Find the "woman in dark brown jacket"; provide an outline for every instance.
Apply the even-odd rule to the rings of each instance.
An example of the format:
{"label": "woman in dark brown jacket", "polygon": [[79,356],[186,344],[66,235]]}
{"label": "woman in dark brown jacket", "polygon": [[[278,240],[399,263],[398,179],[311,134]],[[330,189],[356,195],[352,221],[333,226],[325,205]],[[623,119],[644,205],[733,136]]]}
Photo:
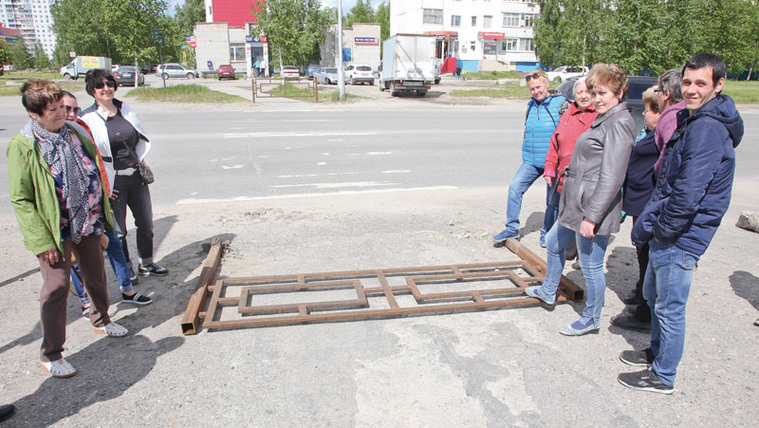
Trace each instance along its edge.
{"label": "woman in dark brown jacket", "polygon": [[542,287],[528,287],[525,293],[551,306],[555,303],[555,297],[565,260],[565,247],[575,239],[578,245],[580,264],[586,281],[587,291],[586,306],[580,319],[562,328],[559,333],[572,336],[582,335],[599,329],[605,289],[604,262],[606,248],[611,234],[620,230],[622,196],[621,188],[629,158],[634,142],[634,121],[627,109],[625,98],[628,86],[626,73],[617,64],[595,64],[585,80],[598,116],[588,130],[578,137],[569,167],[566,171],[558,221],[547,235],[547,271]]}

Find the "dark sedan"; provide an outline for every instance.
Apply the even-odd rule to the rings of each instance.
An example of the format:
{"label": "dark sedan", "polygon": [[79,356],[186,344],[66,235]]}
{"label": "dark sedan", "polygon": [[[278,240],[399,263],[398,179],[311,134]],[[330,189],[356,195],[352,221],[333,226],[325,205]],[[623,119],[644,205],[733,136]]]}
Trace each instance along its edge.
{"label": "dark sedan", "polygon": [[138,69],[136,70],[134,66],[119,66],[119,68],[114,71],[113,75],[118,84],[124,86],[134,86],[135,78],[135,73],[139,74],[138,75],[138,85],[144,85],[144,76],[142,72]]}
{"label": "dark sedan", "polygon": [[[630,76],[628,79],[629,86],[626,99],[629,110],[635,122],[636,126],[635,130],[637,134],[644,126],[642,114],[644,107],[642,100],[642,93],[650,87],[658,84],[658,77]],[[574,96],[572,91],[574,84],[579,77],[573,77],[568,79],[556,89],[569,100],[574,102]]]}

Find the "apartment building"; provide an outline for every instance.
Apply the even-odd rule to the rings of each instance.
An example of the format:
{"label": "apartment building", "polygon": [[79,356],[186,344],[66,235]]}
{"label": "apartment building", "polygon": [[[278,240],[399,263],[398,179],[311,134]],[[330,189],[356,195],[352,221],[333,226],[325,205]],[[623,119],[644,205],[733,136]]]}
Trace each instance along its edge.
{"label": "apartment building", "polygon": [[32,52],[37,42],[39,42],[47,56],[51,59],[56,47],[56,35],[53,30],[53,20],[50,11],[50,7],[58,0],[0,0],[0,25],[10,29],[18,30],[23,37],[28,50]]}
{"label": "apartment building", "polygon": [[391,0],[390,34],[406,33],[411,34],[427,34],[437,36],[437,55],[441,60],[447,57],[455,57],[463,69],[469,71],[512,70],[529,71],[535,69],[539,64],[533,39],[533,28],[535,20],[539,14],[539,6],[534,2],[523,0]]}

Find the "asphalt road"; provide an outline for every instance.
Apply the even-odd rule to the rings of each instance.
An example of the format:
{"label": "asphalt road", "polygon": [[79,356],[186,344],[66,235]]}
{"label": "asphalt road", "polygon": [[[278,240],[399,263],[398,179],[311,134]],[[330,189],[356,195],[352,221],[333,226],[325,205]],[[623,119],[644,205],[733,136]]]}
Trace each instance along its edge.
{"label": "asphalt road", "polygon": [[[371,101],[335,107],[296,102],[272,106],[242,104],[237,107],[206,105],[176,105],[138,102],[127,99],[142,121],[154,146],[146,159],[156,173],[156,184],[151,188],[155,205],[279,197],[297,195],[398,190],[402,189],[505,186],[521,161],[520,148],[524,115],[516,102],[506,108],[499,106],[428,106],[414,99],[393,99],[374,106]],[[757,110],[746,109],[743,113],[746,124],[745,138],[739,149],[737,177],[755,177],[752,159],[759,158]],[[0,101],[0,147],[4,152],[8,142],[27,119],[17,98],[4,96]],[[0,213],[9,214],[6,164],[0,164]],[[246,86],[244,81],[220,82],[195,79],[221,90]],[[349,91],[379,91],[373,86],[348,87]],[[82,106],[88,106],[92,99],[83,93],[78,94]],[[188,83],[183,78],[169,84]]]}

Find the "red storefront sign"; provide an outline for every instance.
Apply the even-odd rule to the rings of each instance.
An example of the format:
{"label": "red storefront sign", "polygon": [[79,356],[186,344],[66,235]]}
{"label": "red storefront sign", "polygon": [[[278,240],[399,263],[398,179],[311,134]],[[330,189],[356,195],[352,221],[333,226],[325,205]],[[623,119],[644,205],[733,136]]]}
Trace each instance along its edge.
{"label": "red storefront sign", "polygon": [[504,33],[492,32],[480,32],[479,34],[479,38],[482,39],[498,40],[505,39],[505,35]]}

